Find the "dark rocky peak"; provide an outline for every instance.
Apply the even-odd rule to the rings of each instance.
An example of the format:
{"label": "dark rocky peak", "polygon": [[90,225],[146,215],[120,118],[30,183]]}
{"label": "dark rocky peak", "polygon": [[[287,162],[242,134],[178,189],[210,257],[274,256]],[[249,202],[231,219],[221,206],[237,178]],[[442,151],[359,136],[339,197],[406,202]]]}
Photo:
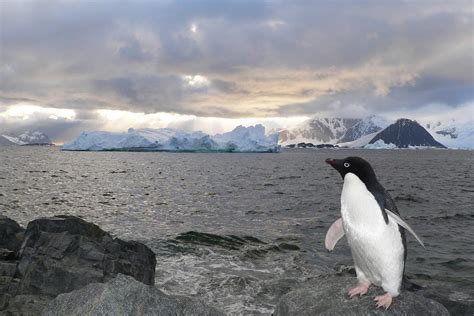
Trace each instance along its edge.
{"label": "dark rocky peak", "polygon": [[394,123],[390,125],[375,136],[368,144],[372,144],[380,140],[387,144],[395,144],[398,148],[419,147],[427,147],[446,148],[445,146],[435,140],[428,131],[427,131],[416,121],[404,118],[400,118]]}

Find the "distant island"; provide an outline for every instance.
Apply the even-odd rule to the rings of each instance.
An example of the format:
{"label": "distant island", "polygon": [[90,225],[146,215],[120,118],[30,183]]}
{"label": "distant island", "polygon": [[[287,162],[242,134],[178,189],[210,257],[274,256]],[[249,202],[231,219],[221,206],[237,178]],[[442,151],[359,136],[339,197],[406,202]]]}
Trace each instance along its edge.
{"label": "distant island", "polygon": [[42,132],[38,131],[30,131],[28,130],[23,133],[19,134],[4,134],[0,135],[0,145],[6,145],[33,146],[54,146],[51,140],[47,135]]}

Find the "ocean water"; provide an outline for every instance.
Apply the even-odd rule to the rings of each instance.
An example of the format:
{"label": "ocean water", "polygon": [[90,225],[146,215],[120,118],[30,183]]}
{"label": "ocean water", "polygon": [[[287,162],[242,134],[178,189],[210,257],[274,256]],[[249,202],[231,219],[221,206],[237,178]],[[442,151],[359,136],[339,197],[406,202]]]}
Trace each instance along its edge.
{"label": "ocean water", "polygon": [[26,226],[29,221],[39,217],[63,214],[75,215],[97,224],[117,237],[142,241],[152,248],[157,255],[156,285],[168,293],[188,295],[199,298],[230,314],[271,314],[279,297],[313,276],[344,269],[352,263],[346,240],[341,240],[333,253],[324,250],[324,236],[331,223],[339,217],[339,199],[342,183],[339,173],[323,162],[327,158],[340,158],[355,155],[365,158],[372,164],[380,181],[393,197],[403,217],[421,237],[427,246],[424,250],[409,234],[406,274],[418,287],[422,294],[440,300],[453,314],[471,311],[474,301],[474,186],[473,178],[474,152],[446,150],[312,150],[286,150],[278,154],[233,154],[94,152],[61,152],[58,148],[40,147],[0,147],[0,212]]}

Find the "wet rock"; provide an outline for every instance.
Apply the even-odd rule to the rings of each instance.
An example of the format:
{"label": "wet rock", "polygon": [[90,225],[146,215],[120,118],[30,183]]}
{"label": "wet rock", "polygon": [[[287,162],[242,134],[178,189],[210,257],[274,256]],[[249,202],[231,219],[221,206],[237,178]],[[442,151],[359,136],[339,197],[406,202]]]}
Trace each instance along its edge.
{"label": "wet rock", "polygon": [[294,251],[301,250],[299,249],[301,248],[296,245],[288,243],[280,243],[278,246],[282,249]]}
{"label": "wet rock", "polygon": [[41,311],[45,308],[46,305],[53,297],[41,295],[18,295],[8,300],[8,310],[4,311],[6,315],[40,315]]}
{"label": "wet rock", "polygon": [[146,246],[135,241],[126,242],[119,239],[115,239],[96,225],[73,216],[57,216],[57,217],[37,219],[29,223],[25,233],[25,238],[19,254],[20,258],[17,271],[17,275],[21,280],[17,294],[37,294],[54,296],[77,289],[94,282],[104,282],[112,278],[119,273],[127,274],[146,284],[154,285],[156,259],[154,253]]}
{"label": "wet rock", "polygon": [[417,294],[421,294],[425,297],[432,299],[439,302],[448,309],[451,315],[474,315],[474,303],[473,299],[474,295],[474,289],[470,289],[463,288],[462,290],[459,288],[454,288],[445,283],[443,284],[435,283],[431,283],[428,279],[427,284],[428,285],[417,290]]}
{"label": "wet rock", "polygon": [[5,248],[0,248],[0,260],[15,260],[17,255],[16,252]]}
{"label": "wet rock", "polygon": [[59,294],[81,288],[91,283],[106,282],[120,273],[129,275],[137,280],[150,285],[154,284],[156,259],[154,253],[147,247],[140,243],[132,241],[128,242],[115,238],[95,225],[78,218],[69,216],[59,216],[51,218],[43,218],[30,222],[26,230],[22,228],[14,221],[0,215],[0,315],[39,315],[44,306],[52,299]]}
{"label": "wet rock", "polygon": [[288,293],[281,298],[274,312],[274,316],[291,315],[434,315],[450,315],[445,307],[437,302],[411,292],[403,291],[399,296],[395,298],[393,303],[389,310],[377,309],[373,300],[376,295],[383,294],[383,289],[376,287],[371,287],[368,293],[359,299],[359,297],[351,299],[347,296],[347,291],[356,284],[356,278],[347,276],[327,275],[312,279],[304,286],[298,289]]}
{"label": "wet rock", "polygon": [[16,271],[17,263],[16,261],[2,261],[4,260],[0,261],[0,277],[6,276],[11,277],[13,277],[14,276]]}
{"label": "wet rock", "polygon": [[90,284],[83,288],[69,293],[60,295],[49,303],[42,313],[43,316],[76,315],[162,315],[223,315],[222,313],[200,301],[195,301],[190,298],[183,296],[173,296],[167,295],[155,287],[146,285],[137,281],[131,277],[120,274],[115,278],[107,283],[96,283]]}
{"label": "wet rock", "polygon": [[11,219],[0,214],[0,257],[13,256],[13,254],[19,250],[23,239],[24,230],[18,223]]}

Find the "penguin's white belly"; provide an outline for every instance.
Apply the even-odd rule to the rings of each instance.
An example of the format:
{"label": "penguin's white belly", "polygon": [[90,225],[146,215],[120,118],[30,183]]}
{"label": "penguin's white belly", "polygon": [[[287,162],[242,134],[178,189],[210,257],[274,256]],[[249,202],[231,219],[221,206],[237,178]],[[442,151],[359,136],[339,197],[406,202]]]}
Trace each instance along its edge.
{"label": "penguin's white belly", "polygon": [[369,281],[375,285],[382,286],[384,290],[395,296],[399,295],[399,290],[401,283],[404,265],[404,249],[401,236],[398,228],[398,224],[393,221],[385,222],[380,207],[374,197],[359,178],[351,173],[345,174],[344,183],[341,198],[341,212],[344,229],[353,257],[359,281]]}

